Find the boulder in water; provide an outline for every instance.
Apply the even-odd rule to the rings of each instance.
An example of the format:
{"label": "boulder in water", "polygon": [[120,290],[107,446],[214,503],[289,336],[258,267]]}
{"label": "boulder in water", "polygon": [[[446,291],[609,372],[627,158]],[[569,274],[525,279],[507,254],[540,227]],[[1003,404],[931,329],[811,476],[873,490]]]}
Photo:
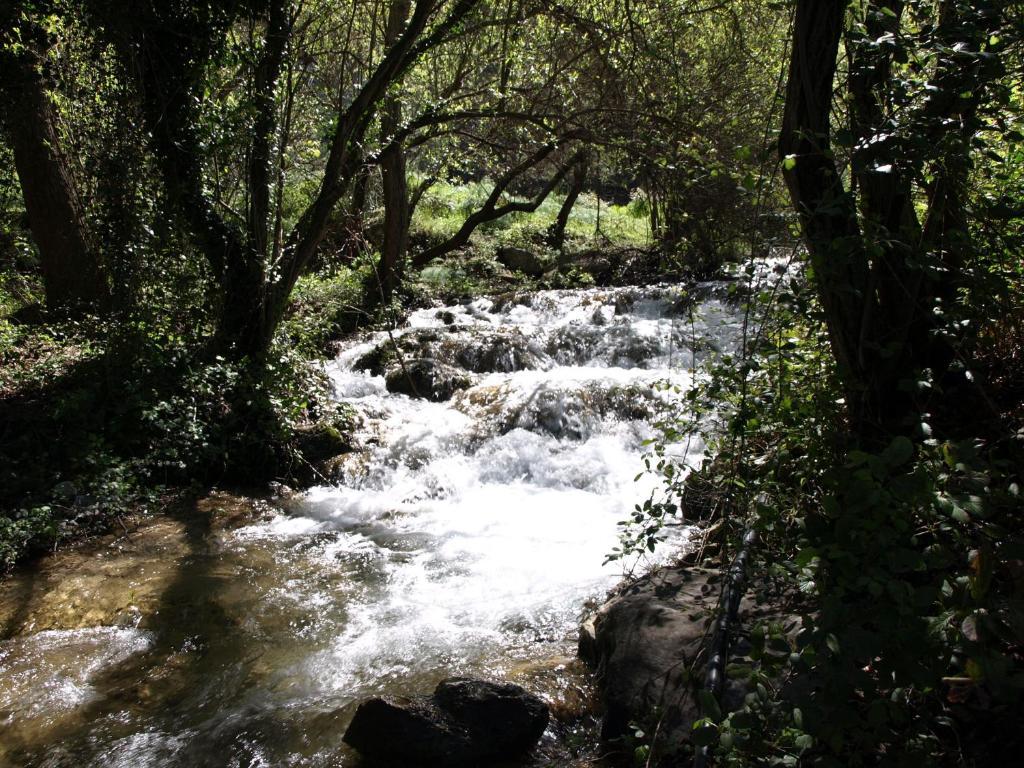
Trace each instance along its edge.
{"label": "boulder in water", "polygon": [[494,331],[468,335],[452,345],[456,364],[470,371],[477,373],[501,372],[506,373],[521,370],[542,368],[545,364],[542,350],[518,329],[507,331]]}
{"label": "boulder in water", "polygon": [[456,392],[470,387],[475,383],[473,377],[460,369],[429,359],[408,360],[401,366],[392,368],[386,373],[385,380],[388,391],[438,402],[449,400]]}
{"label": "boulder in water", "polygon": [[[659,721],[656,751],[664,756],[692,737],[692,723],[699,717],[698,694],[704,683],[707,646],[714,632],[724,575],[719,570],[694,567],[666,567],[657,569],[630,584],[624,585],[580,627],[578,656],[596,671],[603,708],[602,739],[609,740],[629,734],[631,722],[648,722],[656,713]],[[749,593],[741,601],[738,622],[743,627],[766,623],[779,623],[794,637],[800,620],[771,605],[758,605]],[[739,680],[727,680],[721,704],[729,712],[741,706],[746,689]],[[734,638],[730,657],[740,661],[751,649],[742,634]]]}
{"label": "boulder in water", "polygon": [[469,766],[500,758],[514,757],[531,749],[541,737],[548,723],[548,707],[542,700],[516,685],[453,677],[440,683],[432,696],[408,699],[372,698],[360,704],[343,738],[345,742],[365,755],[397,761],[403,765],[420,765]]}
{"label": "boulder in water", "polygon": [[641,722],[656,710],[664,714],[659,731],[675,742],[687,737],[690,725],[698,716],[695,692],[701,678],[701,650],[715,615],[720,577],[718,572],[699,569],[667,569],[654,572],[627,586],[601,607],[595,616],[580,630],[580,657],[597,671],[605,713],[602,725],[602,737],[607,740],[626,735],[631,722]]}

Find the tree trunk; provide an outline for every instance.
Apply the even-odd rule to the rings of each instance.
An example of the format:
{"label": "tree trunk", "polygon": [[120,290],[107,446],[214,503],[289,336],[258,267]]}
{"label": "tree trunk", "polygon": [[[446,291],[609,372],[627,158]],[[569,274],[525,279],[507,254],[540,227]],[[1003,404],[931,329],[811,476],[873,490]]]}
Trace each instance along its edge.
{"label": "tree trunk", "polygon": [[791,58],[779,147],[786,181],[794,207],[799,214],[824,313],[831,346],[846,393],[847,406],[854,431],[860,431],[865,424],[875,420],[877,404],[869,385],[869,368],[872,362],[864,343],[872,298],[863,294],[870,281],[870,268],[861,238],[853,197],[845,190],[831,150],[830,121],[836,63],[848,0],[800,0],[796,8]]}
{"label": "tree trunk", "polygon": [[552,247],[560,250],[564,245],[566,227],[571,213],[585,185],[588,173],[589,155],[583,155],[578,163],[574,166],[567,195],[560,209],[549,235],[549,242]]}
{"label": "tree trunk", "polygon": [[[442,20],[429,25],[440,2],[417,2],[407,25],[351,101],[338,109],[319,191],[286,238],[279,258],[270,271],[265,259],[267,245],[264,195],[254,202],[258,210],[247,210],[248,233],[222,217],[206,194],[203,177],[204,151],[198,128],[204,68],[224,44],[227,31],[241,9],[235,5],[197,4],[188,15],[154,4],[142,4],[136,13],[128,13],[122,4],[99,4],[128,70],[137,77],[145,121],[165,186],[177,212],[208,260],[224,306],[216,341],[217,350],[236,359],[265,357],[274,332],[285,313],[293,286],[311,263],[325,237],[337,203],[349,192],[351,183],[363,164],[364,140],[389,90],[426,51],[438,45],[474,8],[480,0],[455,0]],[[277,71],[270,67],[259,75],[266,97],[254,100],[260,132],[254,138],[253,151],[262,154],[275,125],[272,94]],[[266,55],[277,56],[275,35],[282,34],[272,15],[285,12],[292,4],[277,0],[270,4]],[[250,184],[261,189],[269,176],[262,161],[250,167]]]}
{"label": "tree trunk", "polygon": [[25,46],[16,54],[5,48],[0,55],[0,91],[7,102],[3,120],[12,148],[31,230],[38,249],[48,307],[52,309],[106,308],[110,296],[108,284],[95,252],[90,246],[85,213],[66,158],[60,148],[56,117],[42,72],[43,58],[32,39],[34,30],[27,30]]}
{"label": "tree trunk", "polygon": [[[382,304],[388,304],[398,283],[398,272],[400,260],[406,248],[410,219],[410,211],[406,163],[402,141],[392,142],[381,158],[381,167],[385,216],[382,246],[377,271],[378,293]],[[408,19],[411,7],[410,0],[394,0],[390,5],[385,32],[385,46],[390,47],[397,40]],[[402,117],[401,101],[392,93],[385,100],[382,112],[381,131],[386,140],[400,128]]]}
{"label": "tree trunk", "polygon": [[[915,209],[913,157],[907,159],[880,96],[892,89],[892,52],[875,41],[899,34],[905,0],[880,0],[867,6],[864,32],[848,32],[848,88],[853,149],[850,172],[855,194],[845,189],[830,147],[830,118],[836,61],[848,0],[799,0],[796,11],[791,62],[780,141],[786,179],[795,208],[800,215],[833,350],[844,386],[853,432],[864,442],[879,443],[898,433],[911,434],[918,420],[909,418],[924,407],[907,384],[927,369],[941,381],[955,355],[945,335],[937,333],[936,300],[953,301],[969,243],[963,198],[969,171],[970,138],[978,128],[975,112],[980,93],[995,71],[978,53],[990,36],[987,27],[964,25],[952,0],[940,4],[939,22],[932,45],[951,52],[939,57],[928,97],[916,115],[936,153],[926,153],[933,179],[927,183],[928,205],[923,227]],[[999,14],[982,17],[996,29]]]}

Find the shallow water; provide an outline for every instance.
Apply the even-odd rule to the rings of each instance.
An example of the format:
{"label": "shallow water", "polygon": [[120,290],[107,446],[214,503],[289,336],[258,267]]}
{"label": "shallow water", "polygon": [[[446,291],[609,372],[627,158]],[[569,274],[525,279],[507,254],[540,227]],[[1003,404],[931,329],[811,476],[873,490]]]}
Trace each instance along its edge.
{"label": "shallow water", "polygon": [[[572,659],[580,614],[620,579],[623,565],[602,563],[617,540],[617,524],[653,487],[647,477],[635,482],[652,419],[677,396],[655,385],[667,381],[683,392],[692,382],[692,367],[705,356],[731,349],[739,335],[736,311],[717,297],[720,286],[706,285],[695,304],[670,287],[546,292],[415,312],[392,336],[377,334],[353,339],[327,368],[338,396],[362,415],[361,449],[346,459],[336,482],[218,524],[207,509],[172,520],[159,542],[145,547],[145,532],[120,550],[102,550],[62,565],[60,578],[21,573],[0,591],[0,620],[6,624],[0,647],[0,763],[45,766],[355,766],[359,761],[340,741],[356,702],[372,694],[427,693],[442,678],[462,673],[517,681],[550,699],[558,720],[532,764],[567,765],[573,757],[565,735],[586,720],[586,677]],[[397,346],[466,369],[470,385],[445,403],[388,393],[384,377],[361,369],[374,355]],[[703,447],[694,442],[675,450],[696,462]],[[684,544],[686,531],[678,529],[660,556]]]}

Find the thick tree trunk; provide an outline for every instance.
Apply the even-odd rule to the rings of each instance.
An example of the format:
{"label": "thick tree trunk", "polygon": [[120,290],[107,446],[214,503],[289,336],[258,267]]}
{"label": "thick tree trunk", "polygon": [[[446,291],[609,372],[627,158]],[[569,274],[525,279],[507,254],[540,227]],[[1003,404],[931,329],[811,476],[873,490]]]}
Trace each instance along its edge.
{"label": "thick tree trunk", "polygon": [[[398,283],[400,260],[406,249],[410,219],[410,211],[406,164],[403,143],[399,141],[391,144],[380,159],[385,216],[382,246],[377,271],[378,291],[381,302],[387,305]],[[385,32],[385,45],[389,47],[397,40],[407,21],[411,8],[411,0],[394,0],[390,5]],[[389,95],[385,101],[382,112],[381,130],[384,137],[390,137],[399,129],[402,119],[401,101],[394,95]]]}
{"label": "thick tree trunk", "polygon": [[17,54],[5,50],[0,56],[0,92],[6,101],[3,122],[11,144],[31,230],[39,252],[47,303],[51,309],[106,308],[110,296],[108,284],[95,252],[90,246],[85,213],[65,156],[61,151],[55,114],[42,72],[42,58],[34,48],[35,41],[30,40]]}
{"label": "thick tree trunk", "polygon": [[872,350],[864,344],[872,318],[873,297],[865,295],[872,274],[859,229],[853,196],[845,190],[831,150],[830,121],[836,63],[848,0],[799,0],[794,20],[793,43],[779,147],[783,160],[784,174],[793,204],[799,215],[829,333],[830,343],[846,393],[847,405],[854,430],[859,433],[866,424],[876,420],[879,403],[871,384]]}
{"label": "thick tree trunk", "polygon": [[848,79],[850,126],[854,141],[850,172],[856,196],[845,189],[830,146],[830,118],[836,61],[848,0],[799,0],[796,10],[792,56],[780,142],[786,180],[802,224],[832,345],[847,396],[853,431],[866,442],[877,442],[912,429],[917,420],[908,419],[920,406],[907,383],[926,369],[942,378],[955,354],[944,335],[935,333],[938,319],[933,310],[937,299],[953,300],[968,243],[963,197],[969,170],[970,138],[978,128],[974,113],[978,97],[990,76],[984,57],[976,55],[990,35],[983,26],[967,36],[954,2],[941,2],[936,44],[946,51],[939,59],[928,98],[917,115],[938,152],[931,164],[928,207],[923,227],[916,214],[913,173],[880,95],[892,88],[892,51],[875,41],[898,36],[905,0],[881,0],[868,6],[864,32],[849,32]]}

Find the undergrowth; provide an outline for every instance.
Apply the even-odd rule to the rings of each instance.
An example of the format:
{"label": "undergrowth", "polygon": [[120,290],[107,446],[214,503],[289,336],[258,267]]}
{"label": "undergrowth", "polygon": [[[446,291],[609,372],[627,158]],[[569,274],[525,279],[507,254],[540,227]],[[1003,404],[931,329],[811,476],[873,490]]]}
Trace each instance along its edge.
{"label": "undergrowth", "polygon": [[[787,636],[776,626],[749,627],[754,661],[729,665],[727,673],[748,690],[743,705],[733,712],[709,711],[694,726],[692,744],[709,746],[718,764],[739,766],[988,765],[1018,753],[1022,743],[1016,724],[1024,707],[1024,523],[1021,498],[1024,434],[1016,403],[966,402],[961,418],[939,425],[926,406],[911,431],[870,449],[849,443],[842,398],[814,293],[800,277],[750,292],[744,354],[713,359],[684,397],[680,413],[665,419],[647,457],[650,470],[662,478],[664,489],[639,506],[623,532],[620,556],[656,547],[666,523],[682,520],[707,524],[719,561],[727,563],[748,528],[759,532],[753,572],[762,599],[799,618],[799,632]],[[993,377],[992,350],[1007,345],[987,328],[1017,324],[1005,316],[982,324],[971,357]],[[707,460],[691,474],[679,462],[676,447],[696,433],[708,443]],[[905,385],[934,398],[938,386],[926,373]],[[1014,355],[1004,358],[1001,376],[1014,377]]]}

